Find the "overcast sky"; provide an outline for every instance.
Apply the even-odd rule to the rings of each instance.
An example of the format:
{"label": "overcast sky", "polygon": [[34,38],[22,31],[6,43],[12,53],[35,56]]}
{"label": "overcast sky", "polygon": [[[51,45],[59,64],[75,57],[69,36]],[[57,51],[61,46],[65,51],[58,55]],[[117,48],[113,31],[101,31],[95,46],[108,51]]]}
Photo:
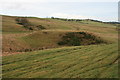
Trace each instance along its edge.
{"label": "overcast sky", "polygon": [[67,18],[84,19],[94,19],[104,21],[117,21],[118,19],[118,1],[120,0],[0,0],[0,14],[4,15],[21,16],[27,16],[40,17],[44,18],[49,17],[54,17]]}

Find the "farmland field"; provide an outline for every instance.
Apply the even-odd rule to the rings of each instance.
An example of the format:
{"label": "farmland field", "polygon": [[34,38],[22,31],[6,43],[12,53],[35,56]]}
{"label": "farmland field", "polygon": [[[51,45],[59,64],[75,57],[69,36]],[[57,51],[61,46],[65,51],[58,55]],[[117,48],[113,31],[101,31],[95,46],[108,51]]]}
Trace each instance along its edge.
{"label": "farmland field", "polygon": [[[2,45],[3,45],[2,61],[3,75],[2,73],[3,78],[118,78],[118,62],[119,58],[118,53],[118,33],[117,26],[113,24],[110,24],[97,22],[85,20],[77,22],[75,21],[65,21],[47,18],[33,18],[29,17],[27,18],[33,26],[29,28],[34,30],[28,30],[21,25],[16,23],[15,21],[16,17],[7,16],[3,16],[3,41]],[[68,33],[74,33],[80,32],[84,32],[98,37],[106,43],[94,44],[81,45],[77,46],[67,45],[59,45],[58,42],[62,40],[62,37]],[[39,25],[43,27],[46,29],[40,30],[39,30],[35,27]],[[96,37],[92,39],[88,39],[91,41],[92,40],[95,42]],[[84,38],[84,44],[85,42],[89,42]],[[73,40],[77,38],[74,36]],[[77,35],[79,34],[74,34]]]}
{"label": "farmland field", "polygon": [[71,47],[66,47],[55,49],[45,50],[41,51],[27,52],[27,53],[11,55],[3,57],[3,78],[27,78],[25,77],[32,78],[72,78],[109,78],[117,78],[118,76],[118,69],[117,71],[118,65],[117,63],[118,59],[117,46],[116,44],[112,44],[106,45],[102,44],[104,45],[93,45],[89,46]]}

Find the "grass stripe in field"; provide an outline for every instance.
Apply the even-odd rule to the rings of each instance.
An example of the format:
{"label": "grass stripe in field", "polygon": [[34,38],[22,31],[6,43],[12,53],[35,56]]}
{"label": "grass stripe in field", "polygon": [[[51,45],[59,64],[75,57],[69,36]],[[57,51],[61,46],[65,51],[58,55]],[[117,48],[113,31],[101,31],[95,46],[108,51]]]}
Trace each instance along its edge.
{"label": "grass stripe in field", "polygon": [[[28,69],[30,69],[29,67],[33,68],[32,67],[37,67],[36,65],[38,65],[38,68],[40,68],[40,65],[42,65],[41,67],[43,66],[43,68],[46,63],[44,63],[44,65],[41,64],[41,63],[37,62],[35,64],[34,63],[32,65],[27,65]],[[71,51],[64,53],[65,55],[67,55],[67,53],[71,53],[71,52],[73,53],[74,51],[72,50]],[[59,55],[61,55],[61,54],[58,55],[58,58],[59,58]],[[40,59],[41,62],[41,58],[37,58]],[[29,62],[31,62],[29,58]],[[52,65],[54,62],[52,62]],[[64,54],[62,53],[62,55]],[[13,67],[11,67],[13,69]],[[46,60],[44,61],[45,62]],[[20,62],[23,63],[23,62]],[[12,65],[12,64],[9,64]],[[9,68],[10,66],[8,67]],[[51,54],[53,56],[53,55]],[[30,66],[28,67],[28,66]],[[31,66],[33,66],[31,67]],[[35,58],[36,59],[36,58]],[[52,59],[52,58],[51,58]],[[24,60],[23,61],[24,61]],[[33,61],[33,60],[32,61]],[[19,63],[19,62],[18,63]],[[27,63],[26,63],[27,64]],[[40,65],[39,65],[40,64]],[[48,64],[47,64],[48,65]],[[35,66],[34,65],[35,65]],[[26,67],[26,66],[25,66]],[[22,67],[21,68],[22,68]]]}
{"label": "grass stripe in field", "polygon": [[[88,46],[72,47],[68,47],[55,49],[39,51],[31,52],[30,53],[18,54],[6,56],[3,57],[3,77],[7,78],[9,77],[13,78],[17,77],[22,78],[30,77],[35,78],[49,78],[49,77],[53,78],[66,77],[66,78],[71,77],[83,77],[81,78],[88,77],[86,78],[95,77],[103,77],[102,73],[101,75],[100,73],[104,71],[104,69],[106,69],[105,74],[110,73],[106,76],[109,77],[117,77],[117,75],[113,75],[113,73],[116,74],[117,70],[113,70],[115,66],[112,63],[113,67],[111,65],[107,65],[109,64],[115,60],[117,56],[117,44],[106,44],[108,45],[103,44],[101,45],[92,45]],[[109,71],[112,70],[111,72]]]}
{"label": "grass stripe in field", "polygon": [[[75,65],[72,67],[68,69],[66,69],[64,70],[62,75],[60,75],[61,73],[58,73],[56,75],[59,74],[59,76],[64,76],[67,75],[67,73],[73,73],[74,74],[78,72],[75,72],[75,71],[79,71],[79,69],[88,67],[90,65],[99,61],[99,57],[97,57],[95,59],[98,58],[97,60],[94,61],[92,61],[94,58],[92,58],[92,56],[89,57],[86,59],[86,58],[83,58],[83,60],[81,60],[81,59],[77,58],[78,59],[77,62],[78,62],[78,64],[77,65]],[[104,51],[108,51],[106,49],[100,52],[99,52],[99,49],[98,52],[94,52],[94,54],[93,54],[94,56],[96,55],[94,55],[95,53],[101,54],[102,53],[103,56],[105,53]],[[105,57],[103,59],[108,56],[108,54],[107,55],[105,55]],[[81,64],[81,63],[79,63],[79,62],[84,62]],[[79,64],[79,67],[78,67],[78,64]],[[81,56],[84,57],[84,56]],[[81,65],[83,65],[81,66]],[[72,72],[72,71],[74,71]],[[110,48],[111,49],[111,48]],[[109,52],[108,52],[109,53]],[[88,56],[88,55],[87,56]],[[85,56],[86,57],[86,56]],[[86,63],[86,64],[85,64]],[[74,73],[75,72],[75,73]]]}
{"label": "grass stripe in field", "polygon": [[[69,62],[72,62],[72,64],[70,63],[70,64],[73,65],[73,62],[72,61],[76,62],[74,60],[75,60],[75,56],[74,55],[76,55],[76,53],[73,53],[68,55],[62,56],[60,57],[59,56],[55,58],[54,58],[54,61],[50,61],[53,60],[52,58],[51,60],[48,60],[50,65],[50,67],[49,67],[50,69],[55,69],[55,71],[58,71],[56,73],[62,70],[61,69],[59,70],[59,68],[56,68],[56,65],[57,67],[60,67],[59,65],[61,65],[67,63],[68,64],[68,66],[70,65],[68,64]],[[41,68],[39,68],[39,65],[37,70],[41,70]],[[76,51],[77,52],[77,54],[81,54],[78,51]],[[36,71],[36,70],[32,70],[33,72]],[[48,67],[47,64],[46,67]],[[52,73],[49,73],[49,74],[52,74]],[[67,54],[67,52],[65,54]],[[73,57],[73,60],[72,57]],[[76,56],[77,57],[77,56]],[[77,58],[76,58],[77,59]],[[57,61],[57,62],[56,62]],[[55,62],[55,63],[54,63]],[[29,74],[29,73],[28,74]],[[26,75],[27,75],[27,74]]]}
{"label": "grass stripe in field", "polygon": [[[22,63],[22,62],[25,62],[26,60],[28,60],[30,63],[31,61],[34,62],[34,60],[36,60],[38,58],[38,60],[42,61],[41,60],[44,61],[44,62],[47,61],[48,58],[51,58],[51,59],[56,57],[54,57],[55,56],[57,55],[59,57],[59,56],[67,55],[67,53],[69,53],[70,54],[71,52],[76,52],[73,50],[71,52],[63,53],[62,54],[57,51],[56,52],[58,52],[59,54],[56,53],[54,56],[52,52],[51,53],[52,56],[49,56],[48,55],[44,57],[37,57],[38,55],[37,55],[32,58],[32,61],[30,57],[29,59],[21,59],[22,60],[16,61],[14,62],[14,61],[11,63],[2,66],[8,66],[8,65],[12,65],[12,63]],[[28,65],[28,66],[31,66],[31,65]],[[34,63],[32,65],[34,65]],[[59,51],[62,52],[62,51]],[[39,54],[39,52],[38,53]],[[53,57],[51,58],[51,57]],[[23,56],[24,56],[24,55]],[[47,57],[48,56],[48,57]],[[12,68],[13,68],[13,67]]]}

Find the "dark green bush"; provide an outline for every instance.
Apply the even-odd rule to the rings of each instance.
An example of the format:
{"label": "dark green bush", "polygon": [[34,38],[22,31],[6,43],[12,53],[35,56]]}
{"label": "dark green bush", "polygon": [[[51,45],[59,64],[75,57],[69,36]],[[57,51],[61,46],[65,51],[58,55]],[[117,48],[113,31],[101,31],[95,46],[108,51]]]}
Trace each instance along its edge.
{"label": "dark green bush", "polygon": [[30,22],[25,18],[16,18],[17,23],[24,26],[31,26]]}
{"label": "dark green bush", "polygon": [[30,29],[28,30],[33,30],[33,28],[31,27],[27,27]]}
{"label": "dark green bush", "polygon": [[46,29],[44,26],[40,25],[38,25],[37,28],[41,30],[44,29]]}
{"label": "dark green bush", "polygon": [[71,33],[67,33],[63,36],[62,37],[61,41],[58,42],[58,45],[64,45],[75,46],[84,45],[97,44],[103,43],[105,41],[103,41],[99,38],[98,38],[95,36],[94,35],[83,32],[69,32]]}
{"label": "dark green bush", "polygon": [[62,37],[62,41],[58,42],[59,45],[67,45],[72,46],[70,45],[74,46],[78,46],[81,45],[80,42],[81,39],[77,36],[75,36],[75,33],[67,33],[66,35]]}
{"label": "dark green bush", "polygon": [[61,20],[64,21],[77,21],[75,22],[79,21],[83,21],[80,19],[71,19],[59,18],[51,17],[51,19]]}
{"label": "dark green bush", "polygon": [[18,25],[19,24],[24,26],[24,28],[31,30],[33,30],[32,26],[31,28],[32,24],[25,18],[19,18],[21,17],[15,19]]}

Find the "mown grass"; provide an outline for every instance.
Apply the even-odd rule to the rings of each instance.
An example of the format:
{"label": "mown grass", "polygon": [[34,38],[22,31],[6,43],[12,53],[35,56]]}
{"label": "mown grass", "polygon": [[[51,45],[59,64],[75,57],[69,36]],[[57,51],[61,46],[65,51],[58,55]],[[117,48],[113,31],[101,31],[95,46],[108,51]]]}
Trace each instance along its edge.
{"label": "mown grass", "polygon": [[25,53],[6,56],[3,57],[3,78],[117,78],[118,76],[118,72],[117,74],[118,69],[117,65],[119,65],[115,62],[117,62],[118,55],[117,50],[117,44],[110,44],[108,45],[102,44],[100,45],[92,45],[86,46],[70,47],[66,47],[47,50],[30,52]]}

